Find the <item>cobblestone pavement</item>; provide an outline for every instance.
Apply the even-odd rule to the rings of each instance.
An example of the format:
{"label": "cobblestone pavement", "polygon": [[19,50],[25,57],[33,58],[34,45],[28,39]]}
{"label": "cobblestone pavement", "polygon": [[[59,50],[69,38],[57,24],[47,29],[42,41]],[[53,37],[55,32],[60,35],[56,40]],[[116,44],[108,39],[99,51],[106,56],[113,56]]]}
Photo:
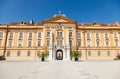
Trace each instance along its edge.
{"label": "cobblestone pavement", "polygon": [[0,79],[119,79],[120,77],[120,61],[82,61],[78,62],[68,61],[51,61],[47,62],[33,61],[0,61]]}

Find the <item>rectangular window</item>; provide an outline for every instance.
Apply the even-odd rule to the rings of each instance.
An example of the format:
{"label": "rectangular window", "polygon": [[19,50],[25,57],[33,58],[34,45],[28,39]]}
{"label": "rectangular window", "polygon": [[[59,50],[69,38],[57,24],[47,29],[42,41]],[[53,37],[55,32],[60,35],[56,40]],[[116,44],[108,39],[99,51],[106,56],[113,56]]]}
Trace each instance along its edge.
{"label": "rectangular window", "polygon": [[57,36],[60,37],[62,37],[62,32],[57,32]]}
{"label": "rectangular window", "polygon": [[12,45],[12,40],[9,40],[8,42],[8,46],[11,47]]}
{"label": "rectangular window", "polygon": [[109,47],[109,41],[105,41],[106,47]]}
{"label": "rectangular window", "polygon": [[22,45],[22,40],[19,40],[18,42],[18,46],[21,47]]}
{"label": "rectangular window", "polygon": [[105,34],[105,38],[108,38],[108,34],[106,32]]}
{"label": "rectangular window", "polygon": [[18,51],[17,54],[17,56],[20,56],[20,51]]}
{"label": "rectangular window", "polygon": [[109,52],[108,50],[107,55],[110,56],[110,51]]}
{"label": "rectangular window", "polygon": [[41,46],[41,42],[42,41],[38,40],[38,46]]}
{"label": "rectangular window", "polygon": [[37,51],[37,57],[40,57],[40,51]]}
{"label": "rectangular window", "polygon": [[2,46],[2,40],[0,40],[0,46]]}
{"label": "rectangular window", "polygon": [[91,51],[88,51],[88,56],[91,56]]}
{"label": "rectangular window", "polygon": [[13,33],[11,31],[9,34],[9,38],[13,38]]}
{"label": "rectangular window", "polygon": [[28,41],[28,47],[31,47],[32,45],[32,41]]}
{"label": "rectangular window", "polygon": [[23,38],[23,33],[21,31],[19,34],[19,38]]}
{"label": "rectangular window", "polygon": [[3,32],[0,32],[0,38],[3,38]]}
{"label": "rectangular window", "polygon": [[78,32],[77,35],[78,38],[81,38],[81,33]]}
{"label": "rectangular window", "polygon": [[99,34],[97,32],[96,34],[96,38],[99,38]]}
{"label": "rectangular window", "polygon": [[42,37],[41,36],[41,32],[38,32],[38,38]]}
{"label": "rectangular window", "polygon": [[72,37],[72,32],[69,32],[69,37]]}
{"label": "rectangular window", "polygon": [[117,48],[118,45],[118,41],[115,41],[115,45]]}
{"label": "rectangular window", "polygon": [[78,51],[78,54],[82,56],[82,51]]}
{"label": "rectangular window", "polygon": [[78,41],[78,46],[81,46],[81,41]]}
{"label": "rectangular window", "polygon": [[51,36],[50,35],[50,32],[47,32],[47,37]]}
{"label": "rectangular window", "polygon": [[27,54],[27,56],[30,56],[30,51],[28,51]]}
{"label": "rectangular window", "polygon": [[99,50],[98,52],[98,56],[101,56],[101,54]]}
{"label": "rectangular window", "polygon": [[10,55],[10,51],[7,52],[7,57],[11,56]]}
{"label": "rectangular window", "polygon": [[96,46],[99,47],[100,45],[99,41],[96,41]]}
{"label": "rectangular window", "polygon": [[87,46],[90,47],[91,45],[91,41],[87,41]]}
{"label": "rectangular window", "polygon": [[70,46],[72,46],[72,40],[70,40]]}
{"label": "rectangular window", "polygon": [[62,40],[57,40],[57,46],[62,46]]}
{"label": "rectangular window", "polygon": [[32,38],[32,32],[29,33],[29,38]]}
{"label": "rectangular window", "polygon": [[114,38],[117,38],[118,37],[117,33],[112,33],[114,34]]}
{"label": "rectangular window", "polygon": [[90,38],[90,33],[87,33],[87,38]]}
{"label": "rectangular window", "polygon": [[49,46],[50,42],[50,40],[47,40],[47,46]]}

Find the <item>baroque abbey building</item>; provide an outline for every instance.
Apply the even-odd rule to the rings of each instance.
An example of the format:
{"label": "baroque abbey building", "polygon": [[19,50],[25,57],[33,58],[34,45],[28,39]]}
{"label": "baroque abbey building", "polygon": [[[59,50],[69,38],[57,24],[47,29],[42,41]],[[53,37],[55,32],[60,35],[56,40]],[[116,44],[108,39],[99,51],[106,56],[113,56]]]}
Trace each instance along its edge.
{"label": "baroque abbey building", "polygon": [[109,24],[102,24],[97,22],[93,23],[78,23],[77,21],[67,18],[65,15],[59,14],[54,16],[53,17],[43,21],[40,23],[36,23],[32,21],[34,20],[30,20],[30,22],[23,22],[25,21],[11,23],[7,24],[1,24],[0,27],[0,56],[5,56],[6,60],[39,60],[39,58],[38,56],[44,52],[47,56],[46,60],[70,60],[70,56],[72,51],[77,51],[82,55],[81,58],[81,59],[86,60],[93,60],[110,59],[114,59],[119,52],[120,54],[120,22],[113,23]]}

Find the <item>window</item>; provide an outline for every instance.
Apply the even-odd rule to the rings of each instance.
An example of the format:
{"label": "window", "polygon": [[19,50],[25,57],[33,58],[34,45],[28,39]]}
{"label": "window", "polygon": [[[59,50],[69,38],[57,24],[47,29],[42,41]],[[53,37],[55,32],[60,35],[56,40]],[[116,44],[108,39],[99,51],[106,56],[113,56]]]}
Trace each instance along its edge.
{"label": "window", "polygon": [[50,35],[50,32],[47,32],[47,37],[51,36]]}
{"label": "window", "polygon": [[82,55],[82,51],[78,51],[78,54],[81,55]]}
{"label": "window", "polygon": [[41,32],[38,32],[38,38],[42,37],[41,36]]}
{"label": "window", "polygon": [[47,56],[49,56],[49,51],[45,52],[47,53]]}
{"label": "window", "polygon": [[70,46],[72,46],[72,40],[70,40]]}
{"label": "window", "polygon": [[38,46],[41,46],[41,42],[42,41],[38,40]]}
{"label": "window", "polygon": [[105,41],[106,47],[109,47],[109,41]]}
{"label": "window", "polygon": [[88,56],[91,56],[91,51],[88,51]]}
{"label": "window", "polygon": [[78,32],[77,35],[78,38],[81,38],[81,33]]}
{"label": "window", "polygon": [[96,38],[99,38],[99,34],[97,32],[96,34]]}
{"label": "window", "polygon": [[118,41],[115,41],[115,45],[117,48],[118,45]]}
{"label": "window", "polygon": [[78,41],[78,46],[81,46],[81,41]]}
{"label": "window", "polygon": [[101,54],[99,50],[98,52],[98,56],[101,56]]}
{"label": "window", "polygon": [[110,56],[110,51],[109,52],[108,50],[107,55]]}
{"label": "window", "polygon": [[100,42],[98,41],[96,41],[96,46],[99,47],[100,46]]}
{"label": "window", "polygon": [[87,41],[87,46],[90,47],[91,45],[91,41]]}
{"label": "window", "polygon": [[7,54],[8,58],[10,55],[10,51],[8,51]]}
{"label": "window", "polygon": [[28,41],[28,47],[31,47],[32,43],[32,41]]}
{"label": "window", "polygon": [[37,51],[37,57],[41,56],[40,55],[40,51]]}
{"label": "window", "polygon": [[13,33],[11,31],[9,34],[9,38],[13,38]]}
{"label": "window", "polygon": [[28,51],[27,54],[27,56],[30,56],[30,51]]}
{"label": "window", "polygon": [[90,34],[88,32],[87,34],[87,38],[90,38]]}
{"label": "window", "polygon": [[50,40],[47,40],[47,46],[49,46],[50,42]]}
{"label": "window", "polygon": [[72,37],[72,32],[69,32],[69,37]]}
{"label": "window", "polygon": [[32,38],[32,32],[29,33],[29,38]]}
{"label": "window", "polygon": [[117,33],[112,33],[114,34],[114,38],[117,38],[118,37]]}
{"label": "window", "polygon": [[0,46],[2,46],[2,40],[0,40]]}
{"label": "window", "polygon": [[8,44],[9,47],[12,46],[12,40],[10,40],[9,39]]}
{"label": "window", "polygon": [[108,34],[106,32],[105,34],[105,38],[108,38]]}
{"label": "window", "polygon": [[62,32],[57,32],[57,36],[60,37],[62,37]]}
{"label": "window", "polygon": [[19,34],[19,38],[23,38],[23,33],[21,31]]}
{"label": "window", "polygon": [[3,32],[0,32],[0,38],[3,38]]}
{"label": "window", "polygon": [[17,54],[17,56],[20,56],[20,51],[18,51]]}
{"label": "window", "polygon": [[62,40],[57,40],[57,46],[62,46]]}
{"label": "window", "polygon": [[22,40],[19,40],[18,42],[18,46],[21,47],[22,45]]}

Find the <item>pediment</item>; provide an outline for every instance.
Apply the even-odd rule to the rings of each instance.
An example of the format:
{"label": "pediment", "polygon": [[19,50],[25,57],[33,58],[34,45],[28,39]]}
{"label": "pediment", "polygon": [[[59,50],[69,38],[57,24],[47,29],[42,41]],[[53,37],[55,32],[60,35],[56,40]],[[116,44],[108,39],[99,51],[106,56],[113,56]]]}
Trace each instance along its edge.
{"label": "pediment", "polygon": [[53,17],[43,21],[43,23],[55,23],[59,22],[64,23],[75,23],[77,22],[73,20],[64,16],[60,15],[57,15]]}

